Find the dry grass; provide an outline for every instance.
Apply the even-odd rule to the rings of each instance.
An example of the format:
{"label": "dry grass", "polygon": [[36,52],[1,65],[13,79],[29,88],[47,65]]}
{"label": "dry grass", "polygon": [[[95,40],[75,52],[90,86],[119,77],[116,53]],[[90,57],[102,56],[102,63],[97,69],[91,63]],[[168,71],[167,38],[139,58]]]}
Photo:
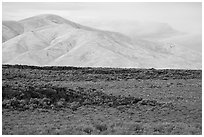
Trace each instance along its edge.
{"label": "dry grass", "polygon": [[[69,68],[68,70],[44,69],[25,67],[26,68],[10,67],[6,66],[3,70],[3,76],[2,80],[3,92],[2,129],[2,133],[5,135],[9,134],[20,135],[24,134],[29,135],[41,134],[46,135],[60,134],[65,135],[97,134],[106,135],[131,135],[149,135],[158,134],[169,135],[202,135],[202,88],[201,71],[171,70],[156,70],[152,69],[148,70],[130,70],[132,75],[128,75],[128,70],[115,69],[115,75],[112,69],[83,69]],[[134,99],[143,99],[136,101]],[[81,72],[79,76],[77,72]]]}

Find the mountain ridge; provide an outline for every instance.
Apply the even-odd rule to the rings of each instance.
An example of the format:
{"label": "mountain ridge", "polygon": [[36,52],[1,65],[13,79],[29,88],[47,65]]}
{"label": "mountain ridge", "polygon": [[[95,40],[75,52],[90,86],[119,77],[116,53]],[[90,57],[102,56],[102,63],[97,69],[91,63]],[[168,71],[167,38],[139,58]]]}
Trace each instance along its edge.
{"label": "mountain ridge", "polygon": [[[50,14],[44,14],[21,20],[18,22],[24,26],[24,32],[11,38],[6,41],[3,41],[2,58],[2,64],[14,64],[48,66],[52,65],[57,66],[61,66],[92,67],[123,67],[154,68],[188,68],[192,69],[197,68],[201,68],[200,55],[190,51],[186,48],[177,45],[167,44],[139,39],[135,41],[128,37],[122,34],[114,32],[100,30],[84,26],[65,19],[59,16]],[[190,54],[186,56],[185,52]]]}

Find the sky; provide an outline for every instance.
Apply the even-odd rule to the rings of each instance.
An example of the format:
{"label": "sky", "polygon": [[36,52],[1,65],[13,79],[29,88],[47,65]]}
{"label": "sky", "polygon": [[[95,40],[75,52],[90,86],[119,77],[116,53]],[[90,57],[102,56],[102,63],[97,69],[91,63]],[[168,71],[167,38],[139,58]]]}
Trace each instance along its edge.
{"label": "sky", "polygon": [[89,20],[98,22],[102,21],[106,22],[106,19],[109,23],[111,19],[112,20],[119,20],[140,21],[144,22],[147,21],[160,22],[169,24],[177,30],[197,32],[201,31],[202,11],[202,7],[201,3],[177,3],[172,2],[168,3],[156,3],[158,2],[150,3],[149,2],[143,3],[84,3],[63,3],[65,2],[53,3],[54,2],[46,3],[39,2],[33,3],[29,3],[31,2],[25,3],[20,2],[16,3],[2,3],[3,16],[3,20],[18,20],[22,19],[39,14],[44,14],[46,13],[59,15],[71,20],[81,22],[86,22]]}
{"label": "sky", "polygon": [[[182,33],[186,33],[190,35],[202,35],[202,2],[167,2],[163,3],[159,2],[146,2],[142,3],[134,2],[130,3],[118,2],[112,2],[95,3],[87,2],[83,3],[59,2],[47,2],[49,3],[41,2],[28,3],[24,2],[11,2],[7,3],[3,2],[2,7],[2,20],[19,20],[23,19],[40,14],[55,14],[63,17],[74,22],[93,27],[103,29],[114,31],[118,31],[125,34],[130,35],[138,33],[136,36],[140,35],[144,35],[158,31],[152,35],[156,36],[160,36],[164,33],[171,34],[175,35],[177,31]],[[199,50],[202,48],[200,46]]]}

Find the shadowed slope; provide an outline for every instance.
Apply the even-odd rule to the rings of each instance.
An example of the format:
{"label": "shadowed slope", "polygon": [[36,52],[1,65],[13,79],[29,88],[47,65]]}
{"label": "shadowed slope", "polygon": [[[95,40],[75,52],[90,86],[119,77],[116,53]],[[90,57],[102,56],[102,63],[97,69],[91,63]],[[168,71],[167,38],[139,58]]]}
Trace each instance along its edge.
{"label": "shadowed slope", "polygon": [[23,26],[19,23],[15,21],[3,21],[2,24],[2,42],[4,42],[21,34],[25,31],[24,30]]}

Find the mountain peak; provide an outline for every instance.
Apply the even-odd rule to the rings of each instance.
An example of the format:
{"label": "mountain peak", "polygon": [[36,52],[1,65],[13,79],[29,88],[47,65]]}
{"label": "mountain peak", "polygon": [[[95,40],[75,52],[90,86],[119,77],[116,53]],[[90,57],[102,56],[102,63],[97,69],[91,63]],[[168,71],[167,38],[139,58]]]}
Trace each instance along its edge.
{"label": "mountain peak", "polygon": [[65,24],[71,26],[75,28],[81,28],[82,26],[78,24],[71,21],[65,19],[57,15],[51,14],[42,14],[38,15],[28,18],[18,21],[24,26],[25,30],[25,31],[29,31],[44,27],[52,25]]}
{"label": "mountain peak", "polygon": [[64,19],[62,17],[54,14],[38,14],[40,15],[36,15],[22,20],[20,20],[20,22],[33,19],[49,19],[50,18],[57,19],[61,18],[59,19]]}
{"label": "mountain peak", "polygon": [[[186,48],[176,48],[180,46],[170,44],[169,46],[162,43],[144,40],[131,41],[129,37],[113,32],[94,29],[67,20],[57,15],[49,14],[42,14],[35,16],[16,22],[5,22],[3,27],[3,39],[4,41],[2,51],[2,62],[6,64],[15,64],[36,65],[45,66],[49,65],[58,66],[64,66],[97,67],[120,67],[153,68],[201,68],[200,55],[187,50]],[[16,33],[16,28],[19,23],[23,26],[23,32]]]}
{"label": "mountain peak", "polygon": [[42,14],[38,15],[28,18],[21,20],[18,22],[23,23],[38,24],[43,23],[48,24],[52,23],[61,24],[65,23],[66,21],[65,19],[57,15],[51,14]]}

